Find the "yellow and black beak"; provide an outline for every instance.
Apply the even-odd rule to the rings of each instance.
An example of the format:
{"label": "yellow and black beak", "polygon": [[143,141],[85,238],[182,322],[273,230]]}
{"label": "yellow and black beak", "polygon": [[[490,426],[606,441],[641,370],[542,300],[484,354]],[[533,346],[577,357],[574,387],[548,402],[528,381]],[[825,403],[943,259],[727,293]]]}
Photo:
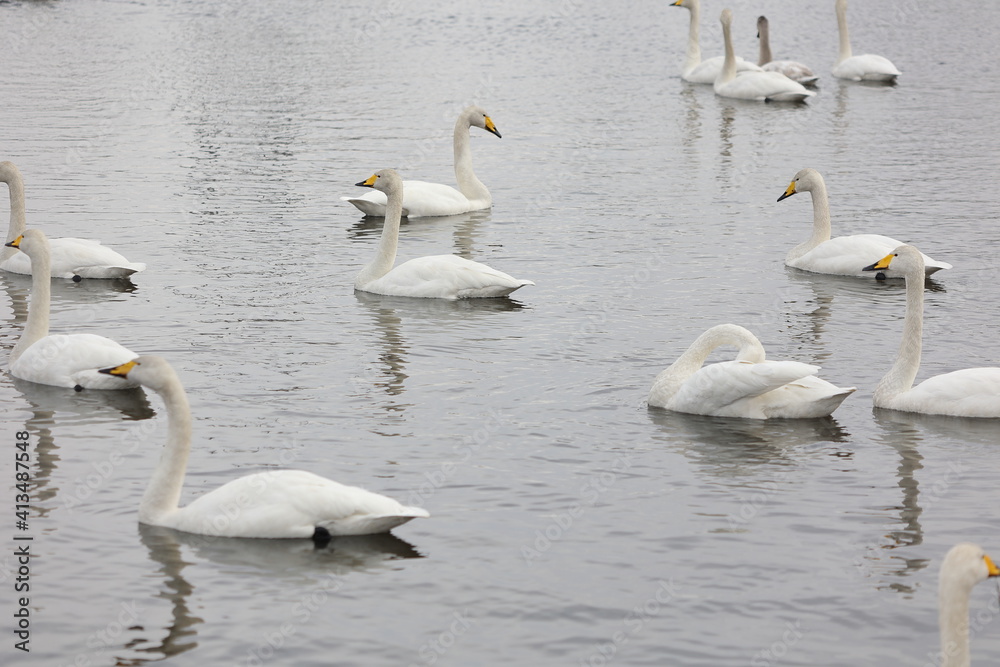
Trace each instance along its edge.
{"label": "yellow and black beak", "polygon": [[786,198],[796,194],[795,181],[793,180],[790,184],[786,190],[777,200],[779,202]]}
{"label": "yellow and black beak", "polygon": [[877,262],[863,268],[862,271],[880,271],[888,269],[892,260],[896,255],[891,253]]}
{"label": "yellow and black beak", "polygon": [[1000,570],[990,557],[988,555],[984,555],[984,560],[987,566],[988,572],[988,577],[995,577],[1000,576]]}
{"label": "yellow and black beak", "polygon": [[23,235],[20,235],[14,240],[5,244],[6,247],[20,248],[19,247],[23,239]]}
{"label": "yellow and black beak", "polygon": [[110,368],[100,369],[98,372],[124,378],[127,378],[128,373],[139,364],[134,359],[118,366]]}
{"label": "yellow and black beak", "polygon": [[671,6],[682,6],[682,1],[684,0],[676,0],[675,2],[671,3],[670,7]]}
{"label": "yellow and black beak", "polygon": [[489,116],[484,117],[485,122],[485,126],[488,131],[495,135],[499,138],[502,138],[502,136]]}
{"label": "yellow and black beak", "polygon": [[361,182],[356,183],[355,186],[368,187],[373,187],[378,178],[377,174],[374,174],[367,179]]}

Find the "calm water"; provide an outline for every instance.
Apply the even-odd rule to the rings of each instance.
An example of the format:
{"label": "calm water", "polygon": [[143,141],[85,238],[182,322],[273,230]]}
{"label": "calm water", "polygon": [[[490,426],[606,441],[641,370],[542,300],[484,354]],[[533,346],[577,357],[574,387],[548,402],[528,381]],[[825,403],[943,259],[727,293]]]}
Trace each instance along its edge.
{"label": "calm water", "polygon": [[[6,49],[0,79],[0,158],[17,162],[25,175],[29,222],[53,235],[98,237],[148,267],[127,290],[97,283],[59,284],[54,290],[53,331],[102,332],[135,350],[168,356],[187,386],[196,422],[185,500],[245,473],[277,466],[303,468],[425,506],[434,515],[385,537],[339,541],[322,551],[308,543],[208,539],[138,527],[135,510],[166,433],[156,395],[75,393],[0,379],[4,439],[29,430],[35,469],[30,657],[15,651],[8,631],[0,648],[3,664],[178,665],[924,665],[935,648],[937,563],[953,542],[972,539],[998,555],[997,423],[873,412],[870,392],[896,353],[903,313],[902,286],[807,275],[783,267],[786,250],[808,236],[812,212],[807,195],[775,203],[797,169],[817,167],[830,187],[835,233],[879,232],[903,239],[956,266],[929,285],[922,376],[970,366],[1000,365],[997,172],[1000,152],[998,4],[961,0],[933,10],[912,2],[852,3],[854,51],[887,54],[904,73],[897,88],[838,83],[828,73],[837,48],[833,2],[732,2],[738,51],[752,58],[756,14],[768,13],[775,53],[809,62],[822,74],[820,93],[802,108],[725,101],[678,78],[689,14],[661,2],[575,3],[353,2],[76,2],[0,3]],[[456,111],[474,101],[489,110],[504,139],[473,131],[475,169],[494,194],[493,211],[403,225],[400,256],[455,252],[536,282],[507,303],[439,303],[355,295],[352,277],[373,252],[381,227],[338,199],[378,168],[395,166],[408,176],[453,183],[450,137]],[[771,356],[819,363],[827,380],[860,388],[829,420],[766,424],[661,413],[643,405],[651,379],[705,329],[722,321],[743,324],[759,335]],[[985,622],[972,641],[976,665],[1000,660],[996,591],[991,583],[975,590],[972,606]],[[0,276],[3,350],[12,347],[23,325],[29,282]],[[705,0],[702,33],[705,56],[721,53],[717,2]],[[3,557],[3,617],[14,613],[10,555]],[[0,465],[6,506],[13,507],[13,462]],[[13,551],[13,516],[0,537]]]}

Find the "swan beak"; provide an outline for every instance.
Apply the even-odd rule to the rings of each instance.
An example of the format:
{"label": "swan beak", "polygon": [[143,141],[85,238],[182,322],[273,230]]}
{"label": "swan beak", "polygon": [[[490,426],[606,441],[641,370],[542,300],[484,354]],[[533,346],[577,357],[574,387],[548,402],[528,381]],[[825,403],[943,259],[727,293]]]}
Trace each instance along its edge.
{"label": "swan beak", "polygon": [[892,259],[895,255],[891,253],[877,262],[863,268],[862,271],[879,271],[888,269]]}
{"label": "swan beak", "polygon": [[502,138],[502,136],[489,116],[485,116],[485,128],[490,132],[495,135],[499,138]]}
{"label": "swan beak", "polygon": [[138,363],[134,360],[125,363],[116,367],[101,369],[97,372],[126,378],[128,374]]}
{"label": "swan beak", "polygon": [[671,6],[682,6],[682,4],[683,0],[677,0],[670,5]]}
{"label": "swan beak", "polygon": [[786,190],[777,200],[779,202],[786,198],[796,194],[795,181],[792,181]]}
{"label": "swan beak", "polygon": [[983,556],[985,562],[987,566],[988,572],[990,577],[995,577],[1000,576],[1000,570],[988,555]]}
{"label": "swan beak", "polygon": [[20,243],[23,239],[23,235],[21,235],[14,240],[10,242],[5,244],[6,247],[19,248]]}
{"label": "swan beak", "polygon": [[377,179],[377,175],[373,173],[373,175],[364,181],[356,183],[355,186],[369,187],[373,187]]}

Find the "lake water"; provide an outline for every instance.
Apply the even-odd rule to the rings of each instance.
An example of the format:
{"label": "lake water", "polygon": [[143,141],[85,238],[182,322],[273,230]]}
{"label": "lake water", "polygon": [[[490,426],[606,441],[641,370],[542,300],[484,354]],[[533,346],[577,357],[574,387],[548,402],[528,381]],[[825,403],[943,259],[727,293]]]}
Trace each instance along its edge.
{"label": "lake water", "polygon": [[[184,501],[241,475],[278,466],[300,468],[423,506],[433,514],[382,537],[336,541],[324,550],[306,542],[209,539],[138,526],[135,510],[166,435],[161,402],[153,393],[72,393],[0,378],[4,439],[29,431],[34,469],[30,655],[16,650],[9,630],[0,646],[3,665],[502,665],[928,665],[937,645],[937,567],[950,545],[967,539],[1000,556],[996,471],[1000,423],[873,411],[870,393],[895,356],[904,314],[902,285],[812,275],[784,268],[784,253],[809,235],[812,215],[808,194],[775,202],[800,167],[816,167],[829,185],[835,234],[874,232],[898,237],[955,266],[928,283],[922,377],[964,367],[998,365],[1000,86],[999,4],[959,0],[938,8],[903,0],[851,3],[854,51],[887,54],[904,73],[895,88],[843,83],[828,74],[838,47],[833,2],[732,2],[737,51],[754,56],[756,14],[767,12],[775,54],[808,62],[821,74],[819,94],[802,107],[729,101],[679,79],[689,14],[664,2],[270,2],[54,1],[0,3],[6,47],[0,81],[0,158],[18,163],[25,177],[29,224],[56,236],[96,237],[149,267],[128,285],[59,283],[53,294],[53,331],[97,332],[171,361],[187,387],[196,423]],[[451,130],[458,110],[472,102],[487,108],[504,138],[472,131],[474,166],[495,197],[493,211],[403,223],[399,258],[453,252],[536,282],[509,301],[456,303],[355,295],[352,278],[372,255],[382,226],[339,200],[376,169],[395,166],[407,177],[452,183]],[[643,404],[652,379],[709,326],[738,323],[758,334],[770,356],[820,364],[826,380],[859,388],[830,419],[766,423],[669,414]],[[974,665],[1000,661],[1000,627],[995,584],[974,591]],[[29,280],[0,276],[3,355],[23,328]],[[5,628],[14,614],[14,517],[8,515],[0,574]],[[706,0],[701,23],[704,55],[721,54],[720,3]],[[14,505],[13,460],[1,465],[6,507]]]}

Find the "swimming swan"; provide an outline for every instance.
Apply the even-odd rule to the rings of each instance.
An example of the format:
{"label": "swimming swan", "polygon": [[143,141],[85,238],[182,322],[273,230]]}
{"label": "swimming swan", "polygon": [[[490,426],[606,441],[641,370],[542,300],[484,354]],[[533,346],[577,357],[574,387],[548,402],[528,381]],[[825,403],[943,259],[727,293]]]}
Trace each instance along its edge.
{"label": "swimming swan", "polygon": [[191,447],[191,415],[185,391],[172,367],[162,357],[141,356],[115,367],[100,370],[110,379],[136,381],[160,394],[165,403],[168,421],[166,445],[139,506],[139,521],[144,524],[167,527],[186,532],[212,536],[254,538],[309,538],[324,540],[332,536],[384,533],[415,518],[426,518],[430,514],[421,508],[404,506],[391,498],[356,487],[346,486],[306,471],[276,470],[252,474],[234,480],[198,498],[183,508],[178,506]]}
{"label": "swimming swan", "polygon": [[941,667],[970,667],[969,641],[969,601],[974,585],[991,577],[1000,576],[1000,570],[982,548],[972,543],[958,543],[947,553],[940,568],[938,597],[941,652]]}
{"label": "swimming swan", "polygon": [[[489,208],[493,205],[491,195],[487,187],[473,173],[469,131],[474,126],[484,129],[500,138],[501,134],[485,110],[477,106],[468,106],[460,115],[455,124],[453,138],[455,173],[458,189],[442,184],[411,180],[404,181],[403,215],[410,217],[427,216],[447,216]],[[386,216],[386,197],[382,192],[374,191],[359,197],[345,197],[341,199],[351,203],[368,216]]]}
{"label": "swimming swan", "polygon": [[[773,418],[813,418],[829,416],[856,388],[840,388],[815,376],[820,367],[793,361],[766,361],[764,349],[758,339],[747,329],[733,324],[722,324],[708,329],[669,367],[655,378],[647,400],[650,406],[694,414],[762,419]],[[723,345],[731,345],[740,348],[736,360],[704,365],[705,360],[714,349]]]}
{"label": "swimming swan", "polygon": [[900,73],[893,63],[883,56],[868,54],[853,57],[849,37],[846,14],[847,8],[847,0],[836,0],[836,10],[839,34],[839,56],[831,72],[838,78],[856,81],[877,81],[889,83],[895,82]]}
{"label": "swimming swan", "polygon": [[[49,239],[51,259],[51,277],[74,279],[78,281],[83,278],[102,279],[116,279],[125,278],[145,268],[145,264],[129,262],[125,257],[93,240],[74,238]],[[10,202],[10,221],[6,240],[7,244],[24,234],[26,227],[24,188],[22,176],[18,168],[10,161],[0,162],[0,181],[8,183]],[[0,255],[0,269],[13,273],[32,275],[31,260],[27,255],[5,247]]]}
{"label": "swimming swan", "polygon": [[[724,60],[723,56],[718,56],[702,61],[699,40],[700,8],[700,0],[676,0],[671,6],[688,8],[690,14],[689,35],[686,56],[682,71],[682,78],[688,82],[713,85],[722,69]],[[737,71],[760,71],[760,67],[736,55]]]}
{"label": "swimming swan", "polygon": [[913,383],[921,361],[924,278],[924,267],[921,253],[911,245],[901,245],[886,256],[863,270],[902,274],[906,282],[906,304],[902,340],[896,362],[875,388],[873,399],[876,407],[912,412],[967,417],[1000,418],[1000,367],[988,367],[965,369],[931,377],[914,387]]}
{"label": "swimming swan", "polygon": [[754,71],[737,72],[731,36],[732,13],[728,8],[721,12],[720,20],[722,24],[725,47],[725,56],[723,68],[714,84],[716,94],[723,97],[761,101],[799,102],[816,94],[783,74],[776,72]]}
{"label": "swimming swan", "polygon": [[800,62],[787,60],[774,60],[772,54],[769,41],[769,26],[768,19],[764,16],[759,16],[757,22],[759,45],[759,52],[758,65],[765,71],[778,72],[803,85],[811,86],[820,78],[807,66]]}
{"label": "swimming swan", "polygon": [[[864,234],[831,238],[831,223],[828,196],[824,180],[820,173],[810,167],[797,172],[786,190],[778,199],[779,202],[786,198],[801,192],[811,192],[814,220],[812,236],[806,241],[791,249],[786,256],[785,262],[787,266],[818,273],[862,277],[877,277],[883,274],[867,273],[860,269],[867,263],[890,252],[903,243],[886,235]],[[924,255],[927,276],[941,269],[950,269],[953,265],[938,261]]]}
{"label": "swimming swan", "polygon": [[100,374],[99,368],[120,364],[138,355],[114,341],[95,334],[49,334],[49,318],[51,291],[50,258],[47,239],[41,230],[32,229],[7,244],[11,248],[18,249],[27,255],[38,270],[32,274],[31,300],[24,329],[10,356],[10,373],[14,376],[28,381],[59,387],[70,387],[79,391],[85,388],[90,389],[118,390],[138,386],[136,382],[122,383]]}
{"label": "swimming swan", "polygon": [[362,269],[355,281],[355,290],[395,296],[454,299],[500,297],[505,296],[525,285],[534,285],[533,281],[517,279],[483,264],[452,255],[427,256],[409,260],[393,268],[396,255],[403,196],[403,182],[395,170],[387,169],[377,172],[366,180],[355,185],[374,188],[387,195],[387,208],[383,231],[378,245],[376,258]]}

